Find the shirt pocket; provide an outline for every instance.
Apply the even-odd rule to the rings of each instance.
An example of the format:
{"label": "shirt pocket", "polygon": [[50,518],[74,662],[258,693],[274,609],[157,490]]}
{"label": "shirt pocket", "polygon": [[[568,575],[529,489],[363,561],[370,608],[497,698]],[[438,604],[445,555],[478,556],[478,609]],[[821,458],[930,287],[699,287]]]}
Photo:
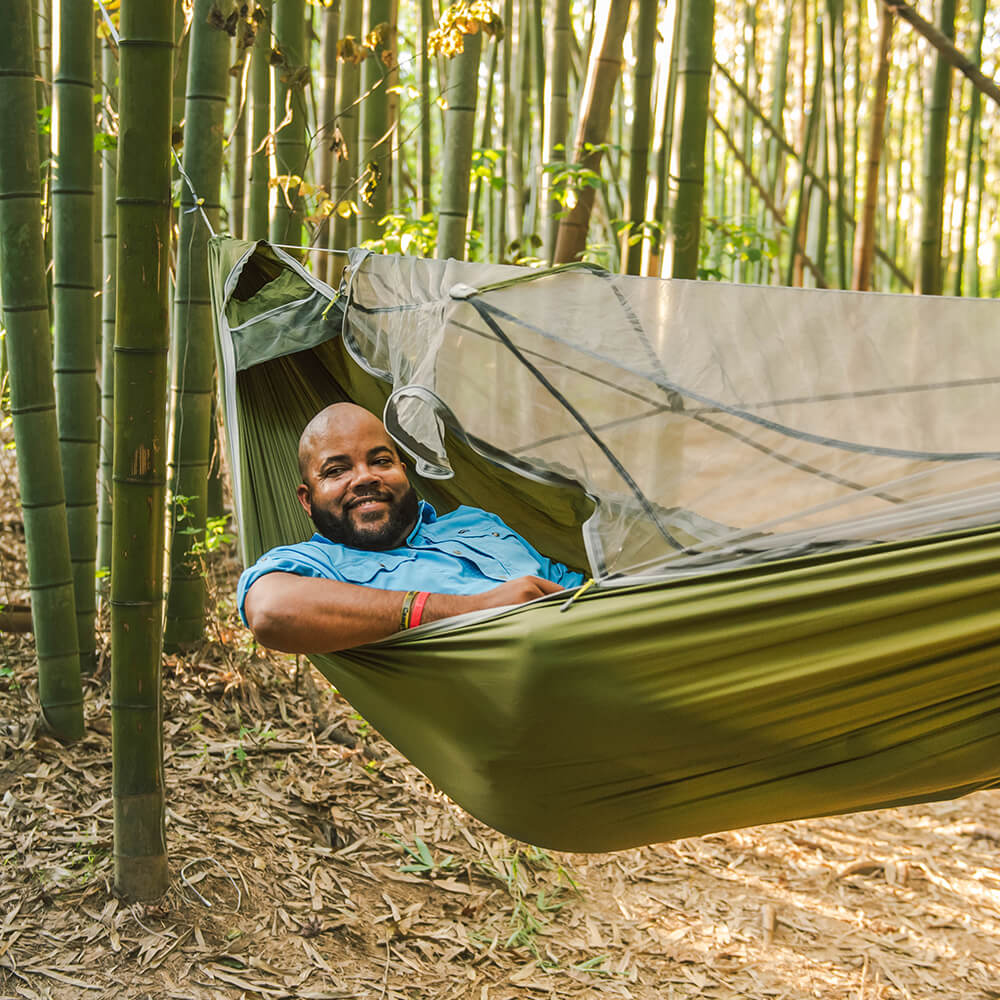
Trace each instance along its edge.
{"label": "shirt pocket", "polygon": [[393,578],[399,570],[415,560],[415,554],[410,553],[398,554],[388,552],[347,550],[334,562],[334,568],[344,581],[361,585],[387,589],[402,589],[393,584]]}
{"label": "shirt pocket", "polygon": [[487,527],[466,529],[453,536],[482,558],[477,561],[489,575],[495,575],[494,567],[490,564],[499,564],[501,568],[500,579],[523,575],[534,575],[538,573],[539,564],[524,541],[513,530],[501,525],[492,525]]}

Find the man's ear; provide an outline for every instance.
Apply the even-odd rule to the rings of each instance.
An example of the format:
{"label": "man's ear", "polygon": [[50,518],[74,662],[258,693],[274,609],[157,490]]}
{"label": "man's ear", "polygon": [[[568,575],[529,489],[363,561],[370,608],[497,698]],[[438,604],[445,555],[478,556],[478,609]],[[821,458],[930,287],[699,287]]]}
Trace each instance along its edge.
{"label": "man's ear", "polygon": [[308,485],[301,482],[297,488],[297,497],[307,516],[311,517],[311,491]]}

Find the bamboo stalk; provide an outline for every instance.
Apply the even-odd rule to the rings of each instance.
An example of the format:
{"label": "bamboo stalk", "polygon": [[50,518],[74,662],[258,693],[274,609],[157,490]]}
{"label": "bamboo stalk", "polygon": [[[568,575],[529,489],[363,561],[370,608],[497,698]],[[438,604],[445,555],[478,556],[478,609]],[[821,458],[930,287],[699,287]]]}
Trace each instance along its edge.
{"label": "bamboo stalk", "polygon": [[[846,204],[848,192],[845,159],[844,78],[845,41],[843,0],[827,0],[827,21],[831,56],[829,62],[829,95],[827,106],[828,139],[832,141],[834,160],[837,204]],[[848,257],[848,232],[845,222],[845,214],[838,211],[835,215],[836,253],[836,271],[839,288],[846,288],[849,280],[847,265]],[[826,148],[831,148],[828,141]]]}
{"label": "bamboo stalk", "polygon": [[[549,11],[552,25],[548,40],[548,64],[551,72],[546,76],[544,102],[547,107],[543,138],[543,153],[546,165],[565,162],[569,120],[568,87],[571,52],[569,41],[571,34],[570,0],[550,0]],[[552,195],[552,171],[543,171],[539,201],[543,228],[543,256],[551,264],[554,253],[560,204]]]}
{"label": "bamboo stalk", "polygon": [[439,218],[436,257],[465,259],[470,182],[469,183],[478,90],[478,77],[483,31],[464,36],[464,50],[450,60],[448,78],[448,106],[446,114],[445,143],[442,158],[442,183],[439,201]]}
{"label": "bamboo stalk", "polygon": [[[969,131],[964,160],[964,174],[965,182],[963,186],[961,218],[959,225],[959,236],[953,294],[958,296],[962,294],[970,194],[973,187],[972,180],[973,161],[977,151],[980,134],[980,122],[982,110],[981,93],[973,88],[970,98],[970,106],[968,118]],[[973,0],[972,16],[975,27],[975,38],[972,58],[977,65],[981,62],[983,41],[985,28],[986,0]],[[972,255],[976,268],[978,263],[975,252]]]}
{"label": "bamboo stalk", "polygon": [[[115,202],[117,171],[115,149],[106,149],[103,153],[101,184],[101,233],[102,239],[101,340],[102,352],[100,390],[101,395],[100,434],[100,488],[98,496],[98,540],[96,566],[99,574],[98,590],[102,597],[107,597],[111,559],[112,529],[112,491],[114,407],[113,401],[115,316],[116,298],[116,233]],[[105,37],[102,49],[102,76],[105,89],[104,99],[106,120],[110,118],[112,105],[117,105],[118,58],[110,37]]]}
{"label": "bamboo stalk", "polygon": [[11,413],[18,461],[18,477],[26,541],[40,701],[45,722],[61,740],[82,737],[84,726],[74,597],[62,469],[59,458],[52,364],[49,348],[49,316],[42,234],[31,7],[29,0],[10,0],[0,41],[0,130],[9,140],[0,144],[0,297],[6,341]]}
{"label": "bamboo stalk", "polygon": [[791,229],[791,243],[785,281],[788,286],[796,284],[796,273],[805,245],[804,235],[807,230],[810,191],[808,183],[809,176],[805,168],[811,156],[818,137],[820,116],[822,112],[823,78],[823,35],[821,25],[816,28],[816,65],[812,93],[812,100],[807,119],[801,161],[803,168],[800,172],[800,178],[794,223]]}
{"label": "bamboo stalk", "polygon": [[878,46],[874,93],[871,113],[868,151],[866,167],[864,205],[862,220],[855,244],[854,274],[852,287],[857,290],[869,290],[872,286],[873,268],[875,253],[875,227],[878,193],[879,170],[882,159],[885,115],[887,111],[893,20],[886,7],[880,7]]}
{"label": "bamboo stalk", "polygon": [[643,253],[647,238],[643,225],[646,217],[646,196],[649,177],[649,155],[651,143],[652,101],[652,85],[657,35],[658,0],[638,0],[638,14],[636,26],[636,57],[633,96],[633,117],[631,133],[628,190],[628,228],[623,230],[624,243],[622,253],[625,273],[640,274]]}
{"label": "bamboo stalk", "polygon": [[419,95],[420,123],[418,134],[418,211],[421,217],[431,212],[431,184],[432,172],[431,159],[432,125],[430,91],[431,81],[431,59],[427,46],[427,40],[434,23],[431,0],[420,0],[419,22],[420,40],[418,48]]}
{"label": "bamboo stalk", "polygon": [[[484,109],[479,149],[484,151],[492,148],[492,135],[494,96],[496,88],[496,75],[499,53],[499,45],[495,44],[491,47],[490,60],[490,67],[487,76],[487,91],[484,103]],[[470,225],[473,230],[483,231],[480,222],[482,193],[485,180],[481,177],[477,177],[473,192],[472,208],[470,214]],[[488,248],[489,244],[484,235],[483,242]],[[488,203],[491,195],[487,194]],[[488,190],[492,192],[492,185]]]}
{"label": "bamboo stalk", "polygon": [[98,403],[93,254],[94,166],[93,40],[95,33],[94,10],[90,0],[55,0],[52,147],[54,368],[61,457],[65,480],[66,504],[77,611],[78,640],[82,671],[92,670],[95,654],[95,573],[97,538],[96,472],[98,463]]}
{"label": "bamboo stalk", "polygon": [[390,0],[364,0],[365,33],[381,32],[381,39],[362,64],[361,89],[365,96],[360,109],[360,157],[358,168],[367,178],[362,184],[359,217],[359,235],[362,240],[377,239],[382,233],[381,221],[389,209],[389,189],[391,177],[391,133],[389,119],[389,102],[387,88],[388,67],[383,59],[383,53],[388,51],[391,10]]}
{"label": "bamboo stalk", "polygon": [[[332,248],[344,250],[358,242],[358,223],[356,213],[345,203],[350,189],[359,176],[361,161],[359,151],[359,114],[358,99],[361,69],[359,65],[348,58],[343,58],[340,73],[340,109],[337,118],[341,139],[335,173],[335,181],[331,199],[337,207],[332,232]],[[353,38],[356,52],[360,44],[362,13],[361,0],[343,0],[340,31],[341,39]],[[357,201],[356,193],[352,201]]]}
{"label": "bamboo stalk", "polygon": [[677,182],[677,194],[673,206],[671,240],[672,257],[671,276],[694,278],[697,272],[700,243],[701,216],[704,185],[705,144],[710,80],[713,63],[715,0],[704,0],[696,4],[686,5],[682,31],[682,46],[678,77],[678,109],[680,120],[674,174]]}
{"label": "bamboo stalk", "polygon": [[115,365],[114,516],[111,589],[112,657],[111,680],[115,886],[127,898],[148,899],[161,895],[168,883],[165,831],[160,664],[162,645],[166,411],[169,310],[171,76],[174,34],[172,0],[122,0],[117,215],[118,242]]}
{"label": "bamboo stalk", "polygon": [[227,97],[228,36],[208,23],[214,0],[195,0],[190,41],[189,70],[186,89],[184,138],[185,172],[191,182],[182,184],[174,310],[175,368],[171,393],[174,418],[168,472],[171,495],[169,585],[163,648],[173,652],[201,640],[204,630],[206,589],[202,565],[194,550],[197,542],[204,541],[207,515],[207,485],[215,363],[207,252],[209,228],[217,229],[221,209],[220,190],[223,153],[222,133]]}
{"label": "bamboo stalk", "polygon": [[[655,155],[656,168],[646,216],[656,224],[652,238],[647,246],[648,256],[642,272],[657,277],[660,273],[665,224],[670,207],[668,184],[669,166],[672,154],[672,147],[678,60],[678,45],[680,21],[683,4],[680,0],[668,0],[666,16],[669,27],[664,36],[664,51],[668,56],[658,64],[661,77],[657,98],[658,124]],[[714,158],[709,158],[709,169],[714,165]]]}
{"label": "bamboo stalk", "polygon": [[[315,180],[327,194],[332,194],[334,187],[336,163],[334,152],[334,132],[336,121],[338,71],[337,46],[340,24],[340,0],[332,0],[323,10],[320,42],[321,64],[321,82],[316,135],[317,151]],[[319,252],[313,255],[313,271],[321,278],[330,282],[336,265],[333,254]],[[312,241],[321,247],[330,245],[332,225],[327,215],[321,220]]]}
{"label": "bamboo stalk", "polygon": [[494,209],[493,259],[499,262],[506,260],[508,248],[508,202],[510,198],[508,165],[510,156],[510,147],[513,140],[513,108],[512,61],[514,0],[505,0],[503,7],[503,31],[501,61],[501,117],[499,154],[504,165],[504,182],[499,188]]}
{"label": "bamboo stalk", "polygon": [[269,228],[271,192],[269,184],[273,141],[269,138],[271,133],[271,79],[270,64],[271,42],[271,0],[259,0],[263,15],[250,55],[250,127],[247,206],[244,231],[247,238],[256,240],[266,238]]}
{"label": "bamboo stalk", "polygon": [[[584,170],[599,173],[602,159],[602,147],[607,138],[612,103],[621,73],[623,40],[627,28],[630,0],[602,0],[595,10],[595,29],[574,149],[574,162]],[[585,251],[590,218],[595,196],[595,187],[588,185],[576,190],[576,202],[559,222],[554,262],[561,263],[579,259]]]}
{"label": "bamboo stalk", "polygon": [[[931,98],[928,108],[922,179],[922,205],[918,291],[923,294],[941,294],[943,290],[943,261],[944,195],[947,172],[947,160],[951,97],[952,65],[939,48],[932,75]],[[957,0],[941,0],[938,11],[940,33],[948,37],[953,36]]]}
{"label": "bamboo stalk", "polygon": [[250,54],[246,48],[239,48],[236,54],[237,58],[233,68],[237,70],[231,77],[230,101],[233,117],[228,155],[229,205],[227,222],[229,230],[235,238],[243,238],[246,211],[247,123],[247,105],[248,95],[245,88],[247,77],[245,71]]}
{"label": "bamboo stalk", "polygon": [[274,31],[282,62],[275,67],[275,82],[274,86],[275,114],[274,153],[276,177],[281,178],[269,228],[270,242],[299,246],[302,241],[303,213],[299,188],[304,174],[306,161],[306,106],[305,91],[309,77],[308,47],[305,31],[305,0],[281,0],[275,4]]}

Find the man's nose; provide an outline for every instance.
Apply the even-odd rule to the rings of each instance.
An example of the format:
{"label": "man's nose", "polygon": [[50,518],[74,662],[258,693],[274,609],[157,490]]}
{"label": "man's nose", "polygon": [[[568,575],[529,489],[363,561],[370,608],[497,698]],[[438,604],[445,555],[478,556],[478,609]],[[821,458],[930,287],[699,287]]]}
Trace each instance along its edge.
{"label": "man's nose", "polygon": [[356,467],[353,485],[355,488],[380,482],[374,470],[366,464],[361,464]]}

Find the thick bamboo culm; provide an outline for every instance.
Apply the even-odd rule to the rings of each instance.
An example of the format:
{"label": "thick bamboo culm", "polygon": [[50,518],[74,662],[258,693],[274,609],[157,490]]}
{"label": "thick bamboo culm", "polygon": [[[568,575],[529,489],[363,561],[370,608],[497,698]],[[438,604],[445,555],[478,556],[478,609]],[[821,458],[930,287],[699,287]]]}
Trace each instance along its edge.
{"label": "thick bamboo culm", "polygon": [[469,181],[478,91],[478,78],[483,32],[464,35],[464,50],[449,61],[448,72],[448,107],[445,120],[445,140],[442,163],[437,253],[438,257],[464,259],[469,205]]}
{"label": "thick bamboo culm", "polygon": [[173,65],[173,0],[122,0],[121,16],[117,223],[118,240],[115,369],[114,512],[111,582],[111,685],[115,886],[128,899],[151,899],[163,894],[168,884],[165,831],[160,661],[162,653],[164,510],[166,487],[166,418],[169,317],[168,275],[171,240],[171,80]]}
{"label": "thick bamboo culm", "polygon": [[83,671],[93,669],[95,653],[95,574],[97,539],[98,402],[96,345],[97,341],[94,280],[94,152],[93,55],[95,16],[91,0],[57,0],[53,5],[54,21],[53,126],[52,130],[53,284],[54,367],[60,445],[66,493],[66,502],[77,614],[78,643]]}
{"label": "thick bamboo culm", "polygon": [[207,513],[207,486],[214,377],[214,351],[210,294],[208,286],[207,247],[210,226],[217,229],[221,206],[222,134],[228,80],[229,40],[226,34],[208,23],[213,0],[196,0],[191,27],[189,68],[186,91],[184,139],[185,169],[188,178],[182,186],[173,328],[176,345],[172,390],[175,421],[171,438],[169,477],[172,498],[169,590],[164,641],[167,649],[176,650],[201,640],[204,628],[206,591],[202,565],[197,553],[197,544],[204,541]]}
{"label": "thick bamboo culm", "polygon": [[84,725],[74,595],[62,469],[59,456],[52,364],[49,349],[49,316],[41,226],[40,185],[30,0],[12,0],[0,39],[0,127],[4,136],[18,137],[18,141],[0,143],[0,294],[6,338],[11,411],[17,453],[20,495],[25,532],[40,698],[44,720],[62,740],[82,737]]}
{"label": "thick bamboo culm", "polygon": [[298,245],[302,242],[303,211],[299,187],[304,175],[306,159],[306,111],[305,90],[308,79],[308,50],[305,29],[305,0],[280,0],[274,7],[274,29],[281,62],[274,67],[274,115],[275,119],[274,150],[276,178],[281,178],[270,221],[270,240],[275,243]]}

